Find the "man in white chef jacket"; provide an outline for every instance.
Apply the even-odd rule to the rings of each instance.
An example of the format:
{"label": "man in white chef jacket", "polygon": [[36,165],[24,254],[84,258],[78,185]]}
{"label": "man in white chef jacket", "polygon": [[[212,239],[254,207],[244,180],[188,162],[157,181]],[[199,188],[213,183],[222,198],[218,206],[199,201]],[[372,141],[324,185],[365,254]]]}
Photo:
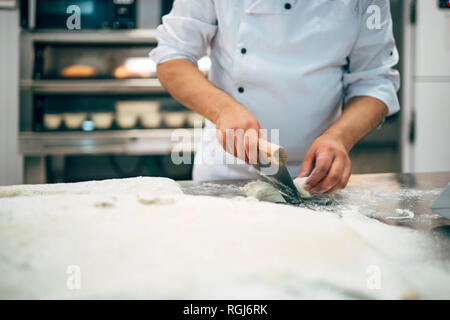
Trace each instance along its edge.
{"label": "man in white chef jacket", "polygon": [[[290,160],[288,168],[293,176],[309,177],[306,188],[314,193],[330,192],[345,187],[351,174],[351,162],[348,154],[354,144],[383,121],[385,117],[399,111],[399,104],[396,94],[399,87],[399,73],[392,68],[399,60],[393,36],[389,0],[175,0],[173,10],[163,18],[163,23],[157,29],[158,46],[149,55],[158,65],[157,72],[159,80],[174,98],[207,118],[206,128],[217,128],[218,136],[205,135],[194,162],[193,179],[200,180],[255,178],[256,174],[252,166],[248,165],[248,152],[255,141],[238,134],[230,144],[224,133],[230,128],[245,133],[262,129],[279,129],[279,144],[285,147]],[[213,64],[207,80],[197,67],[197,61],[208,53]],[[227,161],[207,161],[213,159],[222,159],[221,153],[238,160],[231,164]],[[244,154],[240,151],[244,145]]]}

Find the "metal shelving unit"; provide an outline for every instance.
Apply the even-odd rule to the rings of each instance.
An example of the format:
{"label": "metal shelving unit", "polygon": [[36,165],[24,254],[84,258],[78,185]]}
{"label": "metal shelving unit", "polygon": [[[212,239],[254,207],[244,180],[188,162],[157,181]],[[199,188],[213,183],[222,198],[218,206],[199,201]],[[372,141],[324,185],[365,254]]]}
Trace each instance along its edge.
{"label": "metal shelving unit", "polygon": [[[167,92],[156,78],[136,79],[65,79],[40,80],[33,79],[33,72],[34,52],[37,45],[92,45],[119,46],[124,45],[137,46],[156,45],[156,31],[152,29],[138,29],[134,30],[89,30],[72,32],[53,30],[23,30],[21,34],[21,78],[20,82],[21,102],[21,131],[19,135],[20,151],[25,157],[25,171],[24,178],[26,183],[41,183],[46,181],[46,157],[56,157],[78,155],[169,155],[175,146],[180,146],[180,142],[171,138],[176,129],[140,129],[118,130],[76,131],[33,131],[33,102],[36,95],[42,96],[53,95],[93,95],[150,96],[148,97],[166,95]],[[183,152],[195,153],[201,134],[201,130],[184,129],[190,136],[192,140],[181,148]]]}
{"label": "metal shelving unit", "polygon": [[192,138],[188,143],[181,145],[176,139],[172,139],[174,133],[176,129],[148,129],[146,130],[125,130],[82,132],[21,132],[20,137],[21,142],[20,149],[21,153],[27,156],[70,155],[93,154],[110,154],[133,155],[153,155],[170,154],[175,146],[181,146],[181,151],[194,153],[201,137],[201,130],[189,129],[181,129]]}
{"label": "metal shelving unit", "polygon": [[20,85],[23,90],[30,90],[34,93],[40,94],[45,93],[147,93],[151,94],[158,93],[165,93],[167,92],[161,85],[157,79],[114,79],[112,80],[85,80],[81,81],[77,80],[65,80],[61,81],[55,80],[22,80]]}

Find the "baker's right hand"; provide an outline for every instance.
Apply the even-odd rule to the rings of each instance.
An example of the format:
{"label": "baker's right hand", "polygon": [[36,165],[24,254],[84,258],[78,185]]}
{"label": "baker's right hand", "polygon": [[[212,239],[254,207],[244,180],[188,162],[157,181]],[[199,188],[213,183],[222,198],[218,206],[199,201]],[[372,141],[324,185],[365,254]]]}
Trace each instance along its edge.
{"label": "baker's right hand", "polygon": [[217,137],[219,144],[221,144],[225,151],[244,161],[249,164],[256,164],[258,160],[258,138],[261,134],[261,126],[259,122],[256,118],[250,111],[240,104],[237,103],[228,105],[220,111],[216,121]]}

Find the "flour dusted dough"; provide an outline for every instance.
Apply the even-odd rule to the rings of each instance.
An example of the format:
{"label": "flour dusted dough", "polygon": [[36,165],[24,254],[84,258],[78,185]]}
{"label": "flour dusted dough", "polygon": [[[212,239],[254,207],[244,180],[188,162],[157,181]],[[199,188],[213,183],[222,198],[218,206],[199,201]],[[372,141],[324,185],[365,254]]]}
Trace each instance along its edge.
{"label": "flour dusted dough", "polygon": [[[263,181],[258,180],[249,183],[244,186],[243,190],[245,194],[249,197],[254,197],[262,201],[271,202],[284,203],[286,202],[279,191],[275,187],[268,183]],[[311,198],[312,196],[308,191],[304,189],[305,184],[307,180],[307,177],[303,178],[297,178],[294,180],[294,184],[302,198]]]}
{"label": "flour dusted dough", "polygon": [[98,181],[93,181],[74,183],[44,184],[42,185],[24,185],[0,187],[0,198],[11,197],[34,196],[44,195],[67,194],[109,194],[120,195],[131,194],[135,195],[140,191],[154,195],[170,195],[174,196],[183,194],[179,185],[171,179],[160,177],[136,177],[138,178],[118,179],[113,179]]}
{"label": "flour dusted dough", "polygon": [[301,178],[297,178],[293,181],[299,193],[302,198],[311,198],[312,196],[309,191],[305,190],[305,185],[308,178],[309,177],[305,177]]}
{"label": "flour dusted dough", "polygon": [[249,197],[253,197],[259,200],[263,201],[272,202],[285,203],[285,200],[277,189],[269,183],[257,180],[259,181],[254,181],[249,183],[244,186],[243,190],[245,194]]}
{"label": "flour dusted dough", "polygon": [[[377,298],[392,299],[408,297],[412,289],[402,278],[401,267],[398,272],[386,259],[369,246],[334,213],[318,212],[303,208],[249,200],[245,198],[227,199],[214,197],[185,195],[175,181],[161,178],[136,178],[69,184],[7,187],[0,189],[0,299],[89,299],[93,298],[112,299],[274,299],[327,298]],[[370,290],[367,286],[367,267],[376,264],[382,271],[383,284],[380,290]],[[69,265],[79,267],[81,278],[81,290],[68,290],[67,286]],[[175,201],[161,203],[150,199],[156,196],[176,195]],[[150,204],[142,203],[142,199],[148,199]]]}

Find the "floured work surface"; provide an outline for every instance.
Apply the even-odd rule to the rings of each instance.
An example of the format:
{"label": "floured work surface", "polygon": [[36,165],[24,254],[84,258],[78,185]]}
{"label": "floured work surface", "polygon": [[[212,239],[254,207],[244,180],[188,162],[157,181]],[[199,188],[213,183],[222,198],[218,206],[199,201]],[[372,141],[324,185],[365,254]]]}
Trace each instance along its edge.
{"label": "floured work surface", "polygon": [[[229,199],[201,196],[185,195],[174,181],[161,178],[137,178],[131,179],[56,185],[7,187],[0,188],[0,298],[62,299],[67,298],[88,298],[213,299],[265,298],[269,299],[312,298],[450,298],[450,270],[433,269],[439,279],[421,277],[419,282],[404,272],[407,265],[395,260],[378,250],[370,240],[355,232],[355,228],[369,234],[378,230],[372,219],[362,217],[355,211],[340,216],[332,212],[318,212],[303,208],[261,202],[251,199],[237,197]],[[401,245],[412,239],[410,233],[401,236]]]}

